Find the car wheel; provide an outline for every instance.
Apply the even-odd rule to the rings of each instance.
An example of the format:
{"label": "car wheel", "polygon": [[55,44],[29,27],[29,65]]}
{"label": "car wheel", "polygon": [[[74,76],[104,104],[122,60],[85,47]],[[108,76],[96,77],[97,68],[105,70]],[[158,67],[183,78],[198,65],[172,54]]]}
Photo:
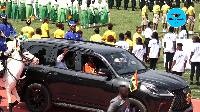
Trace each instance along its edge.
{"label": "car wheel", "polygon": [[44,112],[50,109],[52,105],[51,99],[51,95],[49,91],[46,86],[45,86],[42,84],[35,83],[30,85],[29,85],[26,90],[25,93],[25,102],[28,108],[33,112]]}
{"label": "car wheel", "polygon": [[130,104],[131,110],[135,110],[135,112],[147,112],[147,110],[145,106],[138,100],[136,99],[130,98],[129,101],[130,99]]}

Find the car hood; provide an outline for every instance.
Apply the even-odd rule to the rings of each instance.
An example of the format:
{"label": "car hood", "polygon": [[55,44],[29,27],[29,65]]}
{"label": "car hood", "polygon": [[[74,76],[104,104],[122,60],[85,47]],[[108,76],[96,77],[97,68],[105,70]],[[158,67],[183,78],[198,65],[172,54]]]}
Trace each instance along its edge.
{"label": "car hood", "polygon": [[[155,85],[156,87],[164,89],[169,89],[173,90],[174,89],[183,88],[187,86],[188,85],[186,81],[183,77],[173,74],[159,71],[155,70],[149,70],[143,73],[138,73],[137,77],[138,81],[138,83],[142,82]],[[129,75],[130,76],[124,76],[129,80],[133,77]]]}

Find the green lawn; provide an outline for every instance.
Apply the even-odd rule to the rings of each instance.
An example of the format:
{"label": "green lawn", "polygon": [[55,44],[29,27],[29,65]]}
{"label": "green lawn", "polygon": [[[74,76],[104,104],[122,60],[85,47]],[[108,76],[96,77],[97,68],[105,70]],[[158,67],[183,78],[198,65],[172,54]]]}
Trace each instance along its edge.
{"label": "green lawn", "polygon": [[[122,5],[120,8],[120,10],[116,10],[116,9],[114,6],[112,10],[111,8],[110,10],[111,16],[110,14],[111,19],[111,23],[113,23],[114,27],[113,26],[113,31],[115,31],[118,39],[119,32],[120,33],[124,33],[127,31],[131,31],[133,35],[134,34],[136,30],[136,26],[141,26],[141,12],[139,8],[138,0],[137,3],[137,7],[136,11],[131,11],[131,2],[129,2],[129,6],[128,11],[123,10],[123,2],[122,0]],[[12,23],[13,27],[17,29],[16,30],[17,34],[19,34],[21,29],[25,26],[25,22],[21,22],[20,19],[18,22],[14,22],[14,21],[9,19],[8,22]],[[195,8],[196,14],[196,20],[194,30],[194,32],[198,33],[199,31],[199,17],[198,17],[200,10],[200,4],[196,4]],[[192,85],[190,85],[190,87],[192,91],[192,97],[195,98],[200,98],[200,86]],[[89,40],[89,39],[93,34],[93,32],[95,28],[91,28],[87,29],[81,29],[83,32],[83,39],[85,40]],[[157,70],[165,71],[164,67],[163,66],[163,55],[161,51],[161,55],[160,60],[157,64]],[[40,27],[42,23],[38,20],[36,20],[32,22],[31,26],[35,29]],[[50,30],[50,36],[53,37],[53,32],[57,29],[58,29],[55,24],[49,24]],[[185,74],[183,75],[185,79],[189,82],[190,70],[187,70]],[[163,32],[162,34],[162,24],[160,21],[158,29],[159,35],[164,34]],[[107,27],[100,27],[100,35],[103,35],[104,33],[107,29]],[[152,13],[149,13],[149,20],[151,21],[153,20],[153,16]],[[65,23],[65,31],[69,31],[69,27],[67,25],[67,23]],[[181,8],[183,7],[183,3],[181,3]],[[188,37],[192,38],[193,34]],[[194,76],[194,81],[196,81],[195,78]],[[148,64],[147,66],[149,66]]]}

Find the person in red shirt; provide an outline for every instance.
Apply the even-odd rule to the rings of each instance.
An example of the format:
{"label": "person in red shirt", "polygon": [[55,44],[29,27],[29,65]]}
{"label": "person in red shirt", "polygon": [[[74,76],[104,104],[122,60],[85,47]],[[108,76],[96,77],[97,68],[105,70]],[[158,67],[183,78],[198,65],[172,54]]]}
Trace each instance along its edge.
{"label": "person in red shirt", "polygon": [[96,65],[93,63],[94,59],[92,56],[88,56],[88,61],[84,66],[84,71],[88,73],[90,73],[97,74],[98,72],[96,69]]}

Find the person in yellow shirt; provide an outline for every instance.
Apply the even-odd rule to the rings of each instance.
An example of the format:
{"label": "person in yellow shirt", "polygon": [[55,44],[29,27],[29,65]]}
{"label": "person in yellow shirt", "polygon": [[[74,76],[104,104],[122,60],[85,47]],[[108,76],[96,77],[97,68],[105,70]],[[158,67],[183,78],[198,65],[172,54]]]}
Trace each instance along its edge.
{"label": "person in yellow shirt", "polygon": [[64,25],[61,23],[56,23],[56,26],[60,29],[57,29],[54,33],[54,38],[64,38],[65,33],[64,30]]}
{"label": "person in yellow shirt", "polygon": [[32,36],[31,40],[36,39],[41,39],[42,32],[40,28],[37,28],[36,30],[36,34]]}
{"label": "person in yellow shirt", "polygon": [[21,33],[21,35],[27,35],[28,39],[32,38],[32,37],[34,34],[34,29],[30,26],[31,22],[31,20],[27,20],[26,22],[26,26],[22,28]]}
{"label": "person in yellow shirt", "polygon": [[129,31],[128,30],[125,34],[125,40],[128,44],[129,42],[129,50],[127,50],[131,53],[132,53],[133,47],[133,42],[131,38],[131,32]]}
{"label": "person in yellow shirt", "polygon": [[102,42],[103,37],[99,35],[99,31],[100,33],[99,28],[97,28],[94,30],[94,34],[95,35],[91,36],[90,41],[101,42]]}
{"label": "person in yellow shirt", "polygon": [[141,35],[141,27],[139,27],[137,26],[136,32],[133,36],[133,48],[136,44],[136,40],[139,36],[141,38],[143,43],[144,43],[144,40],[142,36]]}
{"label": "person in yellow shirt", "polygon": [[162,12],[162,18],[163,28],[163,32],[166,32],[167,26],[167,13],[168,13],[170,9],[169,3],[170,2],[166,1],[166,4],[162,6],[161,10]]}
{"label": "person in yellow shirt", "polygon": [[75,18],[74,22],[76,25],[76,33],[79,29],[80,30],[79,24],[80,25],[78,20],[76,19]]}
{"label": "person in yellow shirt", "polygon": [[108,41],[107,37],[110,35],[112,35],[114,38],[114,45],[116,42],[116,33],[112,31],[113,25],[114,24],[110,23],[108,25],[108,31],[105,32],[103,36],[103,41],[104,39],[106,43]]}
{"label": "person in yellow shirt", "polygon": [[187,12],[188,16],[188,20],[187,21],[189,25],[189,34],[194,34],[193,30],[194,26],[195,18],[195,9],[194,8],[195,4],[192,2],[191,1],[191,6],[189,7]]}
{"label": "person in yellow shirt", "polygon": [[141,22],[142,28],[142,35],[144,35],[144,30],[145,30],[148,23],[148,2],[145,2],[145,5],[142,9],[142,24]]}
{"label": "person in yellow shirt", "polygon": [[[188,16],[187,12],[188,8],[187,10],[188,5],[186,1],[184,4],[184,7],[182,9],[186,15],[186,20],[188,20]],[[186,21],[184,25],[188,24],[187,23],[187,21]]]}
{"label": "person in yellow shirt", "polygon": [[152,12],[153,10],[153,16],[154,16],[153,20],[154,26],[154,30],[157,30],[157,27],[160,20],[160,10],[159,1],[156,1],[156,5],[154,6]]}
{"label": "person in yellow shirt", "polygon": [[45,16],[43,24],[41,25],[42,35],[41,37],[44,38],[50,38],[49,31],[49,27],[48,22],[49,24],[49,19],[50,18],[46,17]]}

